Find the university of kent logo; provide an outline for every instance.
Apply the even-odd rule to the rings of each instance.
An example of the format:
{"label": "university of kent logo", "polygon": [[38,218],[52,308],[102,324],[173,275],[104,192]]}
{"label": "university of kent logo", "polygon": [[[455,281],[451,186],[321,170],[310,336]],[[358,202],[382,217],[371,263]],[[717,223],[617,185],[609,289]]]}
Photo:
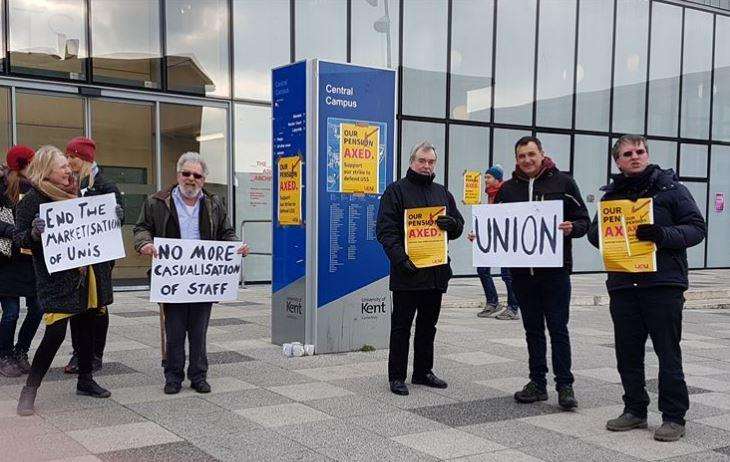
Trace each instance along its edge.
{"label": "university of kent logo", "polygon": [[302,302],[301,298],[292,297],[288,297],[285,302],[285,306],[287,317],[292,317],[297,318],[302,315]]}
{"label": "university of kent logo", "polygon": [[386,304],[385,297],[373,297],[369,298],[363,298],[361,301],[361,312],[363,319],[375,319],[382,314],[386,314]]}

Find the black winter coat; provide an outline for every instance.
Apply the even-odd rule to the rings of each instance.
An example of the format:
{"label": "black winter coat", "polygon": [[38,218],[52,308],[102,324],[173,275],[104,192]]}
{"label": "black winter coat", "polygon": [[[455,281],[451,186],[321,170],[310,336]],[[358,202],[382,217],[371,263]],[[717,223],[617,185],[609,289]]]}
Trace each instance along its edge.
{"label": "black winter coat", "polygon": [[[572,177],[558,170],[550,160],[547,158],[542,161],[547,164],[544,170],[534,179],[528,179],[521,171],[515,170],[510,180],[504,182],[495,199],[495,203],[505,203],[535,201],[558,200],[563,201],[563,221],[572,221],[573,225],[572,233],[568,236],[564,236],[563,246],[563,268],[510,268],[510,272],[514,275],[522,275],[563,271],[572,272],[572,239],[580,238],[586,234],[590,223],[588,212],[576,183]],[[529,197],[530,182],[532,182],[532,197]]]}
{"label": "black winter coat", "polygon": [[[42,203],[53,202],[50,198],[34,187],[23,198],[18,204],[16,210],[16,220],[17,232],[15,236],[16,243],[21,247],[30,248],[33,254],[33,261],[36,277],[36,287],[39,304],[45,313],[64,313],[75,314],[87,310],[88,290],[88,276],[83,278],[78,268],[71,269],[49,274],[45,263],[44,254],[41,241],[35,241],[31,236],[31,224],[39,210]],[[113,293],[111,285],[102,283],[104,274],[96,275],[97,281],[97,295],[99,306],[107,306],[113,302]]]}
{"label": "black winter coat", "polygon": [[[32,256],[27,254],[31,249],[22,249],[13,242],[12,249],[12,254],[10,258],[0,255],[0,295],[27,297],[36,295],[35,279]],[[0,207],[10,208],[15,215],[15,207],[6,194],[6,177],[0,178]],[[0,221],[0,237],[13,240],[17,227],[13,224]],[[21,193],[26,194],[30,188],[30,183],[23,183],[21,187]]]}
{"label": "black winter coat", "polygon": [[464,219],[458,210],[453,196],[444,186],[433,182],[434,175],[427,177],[408,169],[405,177],[389,185],[380,200],[376,229],[378,241],[381,243],[390,262],[390,291],[409,290],[439,290],[446,293],[449,280],[453,274],[449,263],[433,267],[418,269],[414,275],[406,273],[400,265],[408,258],[405,249],[404,209],[435,206],[446,206],[446,214],[455,219],[458,224],[458,232],[448,233],[448,240],[457,239],[463,232]]}
{"label": "black winter coat", "polygon": [[[681,183],[672,169],[664,170],[655,165],[650,165],[645,172],[645,177],[638,181],[630,179],[621,174],[614,175],[612,183],[601,188],[605,193],[601,200],[613,200],[628,199],[634,201],[640,198],[653,198],[653,208],[654,224],[662,226],[663,238],[657,245],[656,263],[658,271],[650,273],[609,272],[606,284],[608,291],[637,287],[674,286],[688,288],[688,266],[686,249],[700,243],[706,236],[706,224],[689,190]],[[595,247],[599,248],[599,226],[596,214],[588,233],[588,239]]]}

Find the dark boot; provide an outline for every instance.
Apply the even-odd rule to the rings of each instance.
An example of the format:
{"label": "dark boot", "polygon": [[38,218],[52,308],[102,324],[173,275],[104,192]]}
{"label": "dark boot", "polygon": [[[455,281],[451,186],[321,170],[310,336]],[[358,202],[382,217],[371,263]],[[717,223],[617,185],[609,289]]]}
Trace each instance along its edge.
{"label": "dark boot", "polygon": [[90,374],[83,374],[79,376],[77,383],[77,395],[96,397],[97,398],[108,398],[111,396],[111,392],[102,387],[95,382]]}
{"label": "dark boot", "polygon": [[0,358],[0,375],[7,377],[18,377],[22,375],[22,371],[17,364],[12,354],[8,354],[7,356]]}
{"label": "dark boot", "polygon": [[548,399],[548,395],[546,390],[538,387],[538,385],[531,381],[521,390],[517,391],[514,395],[514,399],[518,402],[523,403],[533,403],[539,401],[544,401]]}
{"label": "dark boot", "polygon": [[18,401],[17,410],[18,415],[23,416],[30,416],[34,414],[34,404],[38,388],[25,385],[22,390]]}

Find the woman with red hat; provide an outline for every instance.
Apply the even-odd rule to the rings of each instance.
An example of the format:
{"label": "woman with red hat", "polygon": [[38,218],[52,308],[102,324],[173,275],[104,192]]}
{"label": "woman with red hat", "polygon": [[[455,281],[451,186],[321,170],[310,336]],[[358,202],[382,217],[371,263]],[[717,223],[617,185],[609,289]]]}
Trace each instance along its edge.
{"label": "woman with red hat", "polygon": [[[68,142],[66,149],[66,158],[80,188],[79,196],[83,197],[115,193],[117,204],[116,212],[120,221],[123,222],[122,196],[117,186],[110,180],[104,176],[95,161],[95,142],[91,139],[83,137],[75,137]],[[102,368],[102,359],[106,342],[109,322],[108,308],[104,306],[98,311],[94,321],[94,349],[93,370],[96,371]],[[112,289],[111,273],[114,265],[114,260],[93,265],[98,285],[111,293]],[[78,342],[79,334],[72,324],[71,331],[73,351],[71,360],[64,369],[65,373],[78,374]]]}
{"label": "woman with red hat", "polygon": [[[43,313],[37,302],[35,287],[35,275],[30,249],[21,248],[13,243],[13,238],[16,233],[14,216],[16,207],[21,198],[31,187],[26,177],[28,167],[35,154],[33,150],[25,146],[19,145],[11,148],[7,153],[6,165],[2,170],[2,178],[0,182],[0,306],[2,306],[2,316],[0,320],[0,375],[8,377],[16,377],[31,371],[27,355],[32,340],[39,326]],[[15,334],[20,311],[20,297],[25,297],[27,313],[19,331],[17,341],[14,346]]]}

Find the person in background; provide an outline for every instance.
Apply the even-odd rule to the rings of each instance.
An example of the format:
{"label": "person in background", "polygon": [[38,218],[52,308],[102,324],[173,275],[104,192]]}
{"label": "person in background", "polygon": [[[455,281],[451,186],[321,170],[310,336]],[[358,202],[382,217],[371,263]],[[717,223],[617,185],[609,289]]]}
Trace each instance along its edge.
{"label": "person in background", "polygon": [[[123,223],[124,215],[122,204],[122,196],[117,186],[105,176],[95,161],[95,142],[91,139],[83,137],[76,137],[69,141],[66,148],[66,156],[79,188],[79,197],[87,197],[111,193],[115,194],[117,203],[116,212],[118,219]],[[98,371],[102,366],[102,361],[107,335],[109,323],[108,307],[104,306],[95,311],[94,326],[94,347],[93,370]],[[93,265],[97,284],[107,290],[112,290],[112,283],[111,276],[115,261],[107,261]],[[71,359],[64,369],[66,373],[77,374],[79,369],[78,358],[78,342],[79,334],[76,324],[71,323],[71,333],[73,350]]]}
{"label": "person in background", "polygon": [[[36,298],[35,275],[30,249],[13,245],[13,238],[16,232],[14,216],[16,207],[22,196],[30,190],[31,186],[26,177],[29,165],[35,153],[30,147],[19,145],[8,150],[6,164],[2,171],[0,182],[0,304],[2,308],[2,317],[0,321],[0,374],[7,377],[17,377],[30,371],[28,352],[43,315]],[[18,333],[17,342],[13,347],[17,323],[20,312],[20,297],[25,297],[27,313]]]}
{"label": "person in background", "polygon": [[[501,277],[506,287],[507,293],[507,304],[500,307],[497,290],[492,279],[490,267],[477,267],[477,273],[481,282],[486,298],[486,305],[485,309],[476,315],[483,318],[492,317],[501,320],[515,320],[519,319],[519,304],[512,286],[512,278],[509,269],[505,267],[501,267]],[[488,169],[485,173],[485,190],[488,200],[488,204],[492,204],[503,183],[503,170],[501,166],[497,164]],[[472,243],[475,238],[475,234],[471,231],[466,238]]]}

